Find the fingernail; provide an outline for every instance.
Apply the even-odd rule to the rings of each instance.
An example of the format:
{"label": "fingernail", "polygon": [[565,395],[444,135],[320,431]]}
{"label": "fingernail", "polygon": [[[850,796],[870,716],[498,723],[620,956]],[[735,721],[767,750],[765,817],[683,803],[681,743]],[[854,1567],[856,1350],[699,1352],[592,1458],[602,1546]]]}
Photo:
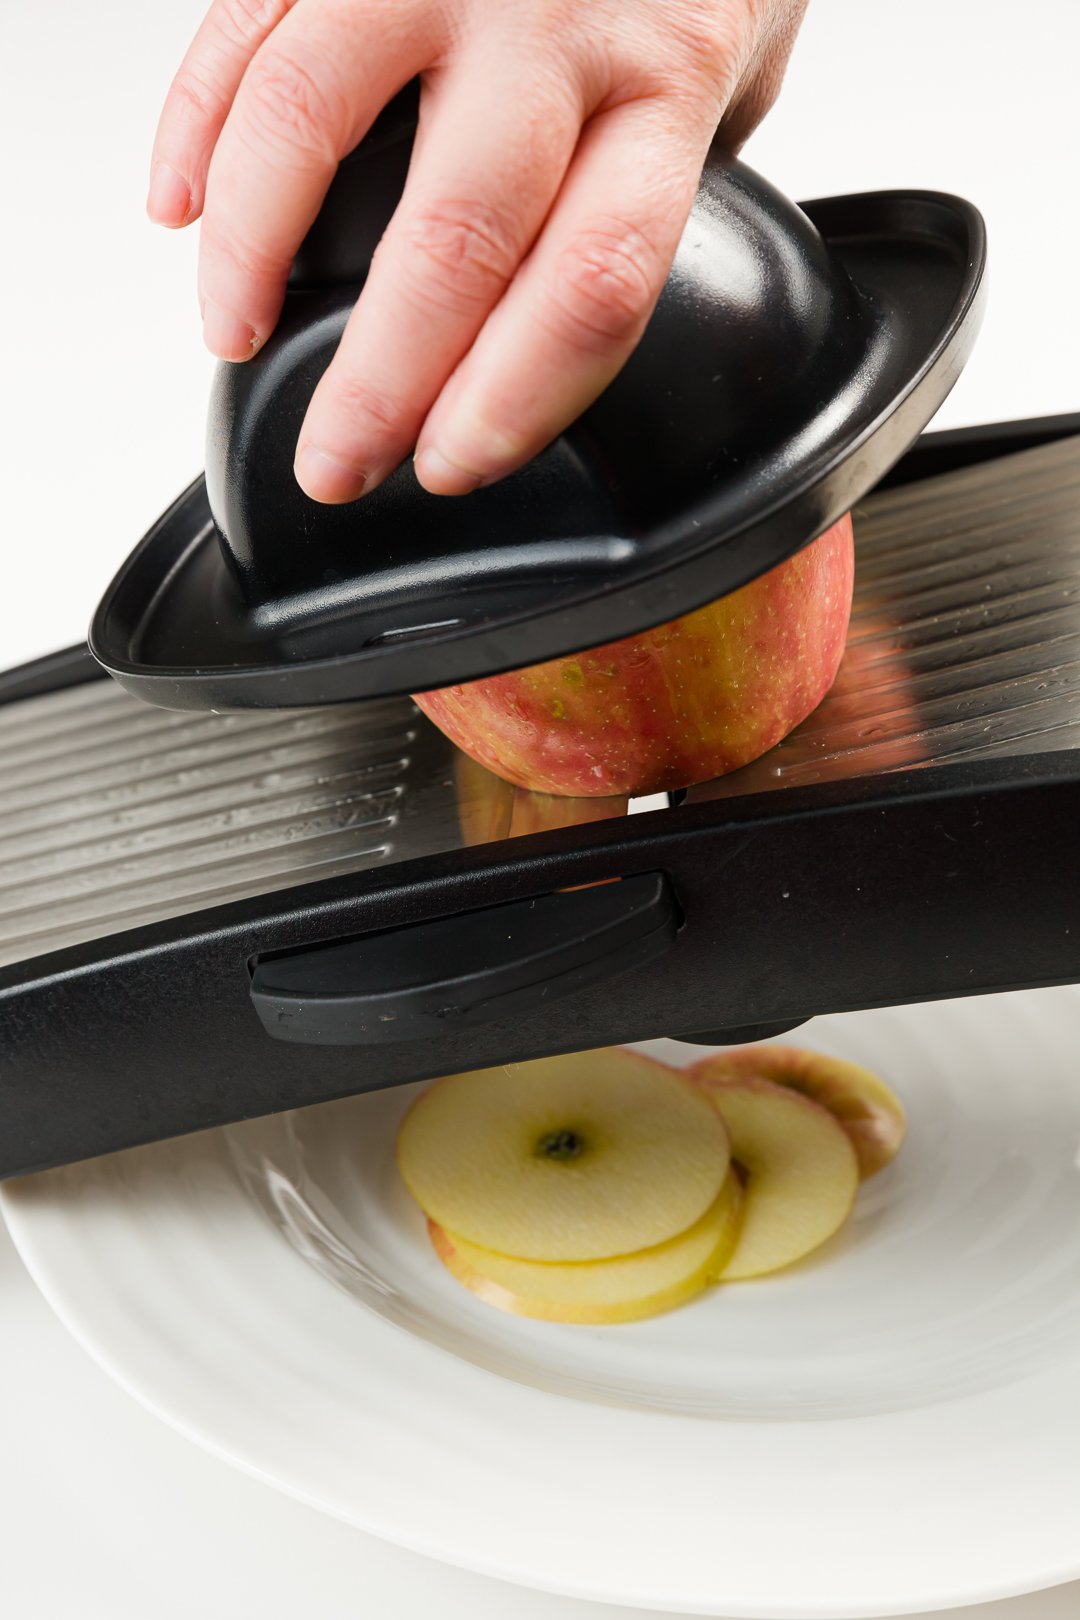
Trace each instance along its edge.
{"label": "fingernail", "polygon": [[298,449],[294,464],[294,474],[301,487],[310,498],[326,504],[341,504],[355,500],[363,493],[366,481],[364,472],[307,442]]}
{"label": "fingernail", "polygon": [[241,361],[250,358],[258,348],[260,341],[252,327],[207,298],[203,307],[203,334],[206,345],[218,358],[229,361]]}
{"label": "fingernail", "polygon": [[431,493],[441,495],[461,495],[475,490],[483,481],[483,475],[472,472],[450,460],[438,449],[431,447],[419,451],[414,459],[415,472],[420,483]]}
{"label": "fingernail", "polygon": [[153,167],[147,201],[147,212],[152,222],[172,228],[180,227],[185,221],[191,205],[191,194],[189,185],[183,176],[166,163],[160,162]]}

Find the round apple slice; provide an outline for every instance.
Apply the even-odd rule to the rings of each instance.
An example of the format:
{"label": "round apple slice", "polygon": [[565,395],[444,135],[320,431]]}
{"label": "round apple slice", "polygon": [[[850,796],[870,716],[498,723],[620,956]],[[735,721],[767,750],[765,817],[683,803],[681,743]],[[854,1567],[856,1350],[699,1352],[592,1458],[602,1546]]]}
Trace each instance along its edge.
{"label": "round apple slice", "polygon": [[709,1088],[707,1094],[724,1119],[730,1137],[732,1155],[745,1180],[745,1200],[741,1231],[735,1253],[717,1280],[729,1281],[757,1277],[792,1264],[823,1244],[841,1227],[852,1209],[858,1185],[858,1166],[855,1151],[845,1131],[825,1108],[796,1092],[766,1080],[753,1078]]}
{"label": "round apple slice", "polygon": [[403,1120],[397,1139],[398,1164],[405,1183],[425,1212],[440,1226],[481,1247],[518,1258],[549,1262],[601,1260],[665,1242],[698,1221],[718,1196],[727,1174],[730,1156],[726,1130],[703,1090],[682,1074],[648,1058],[617,1048],[551,1058],[447,1077],[421,1095]]}
{"label": "round apple slice", "polygon": [[906,1120],[902,1103],[884,1081],[872,1072],[854,1063],[808,1050],[782,1045],[758,1045],[733,1049],[699,1061],[688,1071],[694,1079],[709,1086],[758,1077],[783,1085],[824,1106],[845,1129],[855,1149],[862,1181],[884,1168],[897,1154],[905,1136]]}
{"label": "round apple slice", "polygon": [[730,1173],[712,1207],[686,1231],[662,1244],[610,1259],[572,1263],[554,1263],[515,1259],[476,1245],[446,1231],[429,1219],[428,1230],[434,1249],[449,1271],[482,1301],[511,1313],[563,1323],[604,1324],[630,1321],[662,1313],[695,1296],[728,1263],[737,1242],[743,1196],[738,1178]]}

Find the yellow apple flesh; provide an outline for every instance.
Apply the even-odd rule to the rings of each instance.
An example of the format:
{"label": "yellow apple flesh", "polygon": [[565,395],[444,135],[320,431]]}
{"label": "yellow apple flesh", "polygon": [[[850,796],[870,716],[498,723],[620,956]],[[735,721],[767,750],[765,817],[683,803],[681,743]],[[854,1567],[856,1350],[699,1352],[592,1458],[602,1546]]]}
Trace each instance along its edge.
{"label": "yellow apple flesh", "polygon": [[740,1238],[731,1260],[715,1280],[731,1281],[756,1277],[782,1269],[817,1249],[838,1231],[851,1212],[858,1185],[858,1163],[849,1136],[827,1110],[796,1092],[763,1079],[752,1079],[708,1087],[706,1093],[727,1124],[733,1159],[745,1178],[745,1198]]}
{"label": "yellow apple flesh", "polygon": [[733,1049],[699,1061],[688,1071],[697,1082],[707,1086],[727,1084],[754,1077],[769,1080],[795,1091],[828,1109],[847,1132],[856,1152],[861,1180],[866,1180],[885,1167],[896,1155],[904,1139],[906,1120],[902,1104],[885,1082],[872,1072],[854,1063],[803,1049],[780,1045],[760,1045]]}
{"label": "yellow apple flesh", "polygon": [[743,1196],[737,1176],[729,1174],[716,1200],[697,1223],[665,1243],[606,1260],[572,1263],[549,1263],[517,1259],[474,1245],[428,1220],[428,1231],[436,1252],[449,1271],[482,1301],[511,1313],[550,1321],[584,1324],[607,1324],[635,1320],[667,1311],[699,1293],[722,1270],[734,1252],[738,1236]]}
{"label": "yellow apple flesh", "polygon": [[704,1090],[681,1073],[640,1055],[616,1048],[455,1075],[439,1081],[418,1098],[398,1129],[398,1167],[412,1195],[434,1223],[482,1248],[527,1260],[580,1262],[602,1260],[666,1242],[699,1221],[718,1196],[728,1173],[730,1154],[726,1129]]}

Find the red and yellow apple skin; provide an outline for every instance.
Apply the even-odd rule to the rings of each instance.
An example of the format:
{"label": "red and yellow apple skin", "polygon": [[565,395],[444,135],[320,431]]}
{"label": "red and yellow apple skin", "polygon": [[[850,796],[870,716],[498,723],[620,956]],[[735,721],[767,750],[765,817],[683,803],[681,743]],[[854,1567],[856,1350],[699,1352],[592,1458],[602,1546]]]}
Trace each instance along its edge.
{"label": "red and yellow apple skin", "polygon": [[856,1152],[861,1180],[867,1180],[888,1165],[899,1151],[905,1135],[906,1119],[902,1104],[890,1087],[874,1073],[854,1063],[808,1050],[777,1044],[733,1048],[699,1061],[687,1071],[693,1080],[708,1091],[753,1079],[765,1080],[793,1090],[827,1109],[845,1130]]}
{"label": "red and yellow apple skin", "polygon": [[463,751],[506,780],[537,792],[583,797],[644,794],[692,785],[730,772],[767,752],[815,709],[831,686],[843,655],[852,602],[854,557],[851,517],[846,515],[803,551],[715,603],[652,630],[576,656],[415,696],[416,705]]}

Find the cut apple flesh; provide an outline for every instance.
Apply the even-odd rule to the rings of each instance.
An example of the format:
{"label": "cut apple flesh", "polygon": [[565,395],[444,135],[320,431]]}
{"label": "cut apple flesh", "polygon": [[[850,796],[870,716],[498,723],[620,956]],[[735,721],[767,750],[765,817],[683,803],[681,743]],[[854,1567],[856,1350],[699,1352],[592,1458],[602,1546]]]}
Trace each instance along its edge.
{"label": "cut apple flesh", "polygon": [[796,1092],[765,1080],[753,1078],[741,1082],[710,1086],[706,1091],[728,1128],[733,1158],[745,1178],[745,1199],[740,1237],[732,1259],[713,1280],[737,1280],[755,1277],[786,1267],[818,1248],[840,1228],[851,1211],[858,1185],[858,1166],[854,1148],[845,1131],[827,1110]]}
{"label": "cut apple flesh", "polygon": [[703,1090],[681,1073],[638,1054],[612,1049],[451,1076],[435,1084],[414,1103],[398,1131],[398,1166],[409,1190],[436,1225],[481,1248],[529,1261],[588,1263],[666,1243],[698,1222],[717,1198],[728,1174],[730,1151],[723,1120]]}
{"label": "cut apple flesh", "polygon": [[737,1176],[730,1174],[712,1206],[688,1230],[662,1244],[606,1260],[572,1263],[549,1263],[516,1259],[473,1244],[429,1221],[428,1231],[437,1254],[452,1274],[482,1300],[507,1312],[552,1321],[585,1324],[625,1322],[665,1312],[701,1291],[725,1266],[736,1248],[743,1197]]}
{"label": "cut apple flesh", "polygon": [[855,1148],[861,1179],[866,1180],[885,1167],[895,1157],[903,1141],[906,1125],[903,1105],[885,1082],[872,1072],[856,1064],[808,1050],[782,1045],[760,1045],[732,1049],[696,1063],[689,1072],[694,1079],[707,1084],[724,1084],[756,1077],[778,1083],[824,1106],[845,1129]]}

